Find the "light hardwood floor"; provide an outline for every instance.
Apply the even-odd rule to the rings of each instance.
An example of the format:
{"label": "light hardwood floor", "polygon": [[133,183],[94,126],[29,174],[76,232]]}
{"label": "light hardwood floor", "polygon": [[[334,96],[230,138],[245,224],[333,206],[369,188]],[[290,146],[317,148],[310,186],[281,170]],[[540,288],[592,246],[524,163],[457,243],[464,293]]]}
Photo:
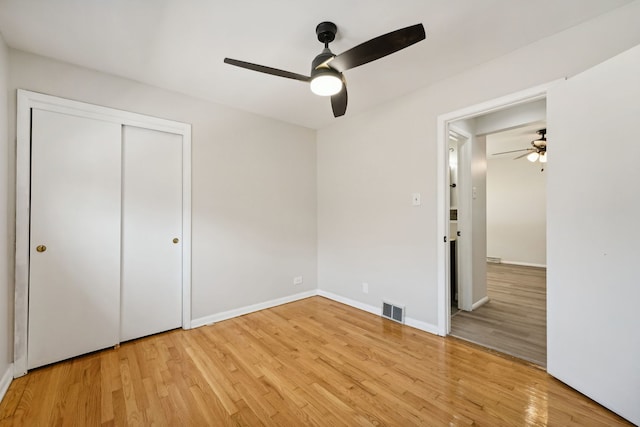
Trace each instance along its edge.
{"label": "light hardwood floor", "polygon": [[626,425],[625,421],[531,365],[496,354],[454,338],[441,338],[320,297],[314,297],[188,331],[177,330],[126,343],[120,347],[95,353],[35,370],[13,382],[0,408],[0,425],[31,426],[77,425],[82,426],[123,426],[127,425],[190,426],[258,425],[295,426],[387,425],[392,426],[425,425],[429,426],[468,425],[502,426],[547,425],[603,426]]}
{"label": "light hardwood floor", "polygon": [[460,311],[451,318],[451,335],[530,361],[543,367],[546,367],[546,269],[534,267],[487,263],[487,283],[489,302],[472,312]]}

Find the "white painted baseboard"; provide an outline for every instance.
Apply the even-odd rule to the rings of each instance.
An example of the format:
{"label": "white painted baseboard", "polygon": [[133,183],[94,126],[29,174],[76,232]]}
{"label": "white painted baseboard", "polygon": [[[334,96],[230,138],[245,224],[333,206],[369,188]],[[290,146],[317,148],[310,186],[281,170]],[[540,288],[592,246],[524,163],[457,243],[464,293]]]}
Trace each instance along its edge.
{"label": "white painted baseboard", "polygon": [[475,310],[488,302],[489,302],[489,300],[488,296],[486,296],[481,299],[473,304],[472,307],[472,311]]}
{"label": "white painted baseboard", "polygon": [[[321,290],[313,290],[248,306],[211,315],[191,320],[191,327],[193,328],[208,325],[225,320],[288,303],[318,295],[363,311],[379,316],[381,315],[381,307],[377,307]],[[405,325],[433,334],[438,335],[438,330],[436,325],[414,319],[409,317],[405,317]]]}
{"label": "white painted baseboard", "polygon": [[0,379],[0,402],[3,399],[13,379],[13,364],[9,364],[5,372]]}
{"label": "white painted baseboard", "polygon": [[199,318],[191,320],[191,327],[194,328],[206,325],[236,317],[288,303],[303,299],[317,295],[317,290],[312,290],[264,302],[227,311]]}
{"label": "white painted baseboard", "polygon": [[332,300],[367,312],[377,315],[381,315],[381,307],[377,307],[357,301],[329,292],[321,290],[318,290],[318,295]]}
{"label": "white painted baseboard", "polygon": [[[324,291],[318,290],[318,295],[349,306],[380,316],[381,314],[382,308],[359,302],[339,295]],[[436,335],[438,335],[438,331],[437,326],[408,317],[405,316],[405,325]]]}
{"label": "white painted baseboard", "polygon": [[504,264],[514,265],[523,266],[534,267],[545,268],[548,267],[544,264],[529,263],[523,262],[504,260],[502,260],[501,263]]}
{"label": "white painted baseboard", "polygon": [[405,325],[415,328],[434,335],[439,335],[437,326],[432,324],[414,319],[409,317],[405,317]]}

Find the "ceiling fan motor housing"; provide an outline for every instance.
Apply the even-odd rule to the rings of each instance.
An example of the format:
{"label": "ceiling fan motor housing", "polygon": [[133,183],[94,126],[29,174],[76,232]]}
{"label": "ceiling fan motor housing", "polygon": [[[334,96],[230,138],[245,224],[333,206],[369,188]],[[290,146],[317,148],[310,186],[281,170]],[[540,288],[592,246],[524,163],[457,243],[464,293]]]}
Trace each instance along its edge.
{"label": "ceiling fan motor housing", "polygon": [[328,47],[328,43],[332,42],[335,38],[337,27],[333,22],[321,22],[316,28],[316,33],[319,41],[323,43],[325,47],[322,52],[313,59],[311,69],[311,78],[313,79],[314,75],[319,73],[318,68],[320,66],[325,70],[331,67],[325,66],[327,65],[322,66],[335,56]]}
{"label": "ceiling fan motor housing", "polygon": [[[312,72],[317,69],[320,65],[326,62],[335,56],[328,48],[325,48],[320,54],[316,56],[312,62],[312,66],[311,70]],[[328,66],[323,67],[327,69]]]}
{"label": "ceiling fan motor housing", "polygon": [[541,152],[545,152],[546,150],[546,142],[547,144],[546,135],[546,129],[542,129],[536,132],[542,137],[538,139],[531,142],[532,146],[540,153]]}
{"label": "ceiling fan motor housing", "polygon": [[[326,64],[335,57],[327,45],[334,40],[337,30],[337,26],[331,22],[321,22],[316,28],[316,33],[319,41],[323,43],[325,47],[321,53],[314,58],[312,62],[310,75],[311,81],[311,88],[314,93],[325,96],[329,94],[334,94],[339,85],[341,89],[343,80],[341,73]],[[314,87],[315,78],[328,79],[324,81],[331,79],[333,82],[332,86],[336,89],[330,91],[328,90],[325,92]]]}
{"label": "ceiling fan motor housing", "polygon": [[330,22],[321,22],[316,28],[316,33],[319,41],[325,45],[333,41],[337,32],[337,27],[334,23]]}

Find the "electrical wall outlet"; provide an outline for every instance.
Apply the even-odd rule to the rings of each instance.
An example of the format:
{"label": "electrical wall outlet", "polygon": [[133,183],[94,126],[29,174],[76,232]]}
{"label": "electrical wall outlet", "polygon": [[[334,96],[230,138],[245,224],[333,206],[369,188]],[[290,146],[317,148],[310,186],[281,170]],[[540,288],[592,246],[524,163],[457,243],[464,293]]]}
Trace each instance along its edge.
{"label": "electrical wall outlet", "polygon": [[363,282],[362,285],[362,292],[366,294],[370,293],[369,292],[369,284],[365,282]]}
{"label": "electrical wall outlet", "polygon": [[296,285],[301,285],[303,282],[303,276],[297,276],[293,278],[293,284]]}

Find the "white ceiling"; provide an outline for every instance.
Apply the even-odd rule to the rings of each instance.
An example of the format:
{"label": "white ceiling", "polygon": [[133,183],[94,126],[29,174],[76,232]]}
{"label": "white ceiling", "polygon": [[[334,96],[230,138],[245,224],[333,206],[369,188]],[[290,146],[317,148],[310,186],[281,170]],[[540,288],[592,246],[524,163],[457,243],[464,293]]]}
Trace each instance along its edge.
{"label": "white ceiling", "polygon": [[326,0],[320,1],[278,0],[0,0],[0,31],[10,47],[54,58],[288,122],[317,129],[342,119],[333,118],[329,101],[312,94],[305,83],[241,69],[223,63],[224,56],[308,75],[311,61],[323,48],[315,36],[315,27],[320,21],[329,20],[338,24],[338,35],[330,48],[337,54],[381,34],[418,23],[425,25],[427,39],[398,53],[346,72],[349,94],[348,117],[546,37],[625,4],[632,0],[357,0]]}

